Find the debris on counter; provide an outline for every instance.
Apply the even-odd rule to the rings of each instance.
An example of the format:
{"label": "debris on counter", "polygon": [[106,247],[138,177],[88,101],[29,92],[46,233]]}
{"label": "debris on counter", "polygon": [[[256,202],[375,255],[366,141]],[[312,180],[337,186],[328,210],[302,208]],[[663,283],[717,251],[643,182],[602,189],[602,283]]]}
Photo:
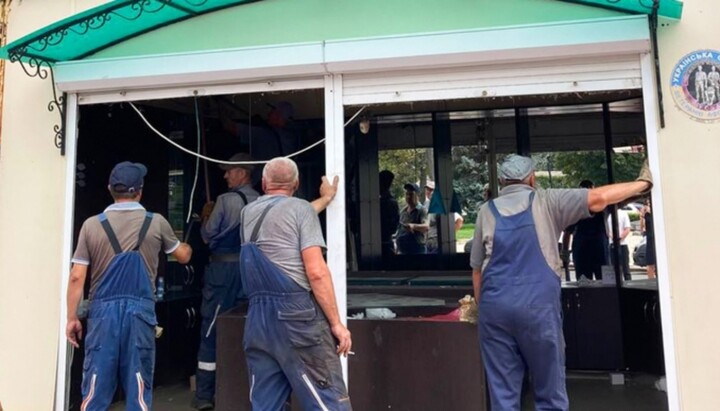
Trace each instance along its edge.
{"label": "debris on counter", "polygon": [[367,308],[366,313],[367,319],[391,319],[396,317],[396,313],[387,308]]}
{"label": "debris on counter", "polygon": [[459,320],[461,321],[468,322],[474,324],[478,323],[478,308],[473,296],[467,295],[458,301],[460,305],[459,310]]}

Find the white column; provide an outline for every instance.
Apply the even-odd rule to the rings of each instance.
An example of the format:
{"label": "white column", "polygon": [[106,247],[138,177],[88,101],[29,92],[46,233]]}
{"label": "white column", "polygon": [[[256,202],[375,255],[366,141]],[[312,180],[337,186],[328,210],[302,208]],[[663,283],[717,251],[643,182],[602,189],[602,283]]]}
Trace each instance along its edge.
{"label": "white column", "polygon": [[[654,185],[652,191],[653,202],[652,207],[653,216],[655,223],[654,227],[655,239],[657,276],[659,294],[664,355],[667,383],[667,392],[669,411],[680,411],[679,385],[678,380],[672,312],[671,283],[668,266],[667,250],[661,177],[659,159],[657,86],[654,67],[655,62],[651,53],[641,54],[641,66],[644,112],[646,134],[647,154],[650,168],[652,172]],[[669,96],[666,95],[665,103],[668,104]]]}
{"label": "white column", "polygon": [[[336,196],[326,210],[327,236],[327,262],[332,275],[339,313],[342,322],[347,324],[346,249],[345,165],[344,152],[345,148],[344,139],[344,117],[342,91],[342,75],[325,75],[325,132],[326,136],[325,149],[326,174],[330,180],[335,176],[340,176],[340,182]],[[346,358],[341,357],[344,378],[347,384],[348,377]]]}
{"label": "white column", "polygon": [[70,368],[72,360],[72,347],[68,344],[65,334],[67,319],[67,308],[66,303],[72,252],[74,213],[74,203],[76,172],[78,107],[76,94],[68,94],[66,104],[65,143],[66,172],[65,187],[64,216],[63,229],[62,264],[59,269],[60,281],[60,300],[58,339],[58,350],[56,370],[56,382],[55,411],[66,410],[68,401],[67,394],[69,389],[70,373]]}

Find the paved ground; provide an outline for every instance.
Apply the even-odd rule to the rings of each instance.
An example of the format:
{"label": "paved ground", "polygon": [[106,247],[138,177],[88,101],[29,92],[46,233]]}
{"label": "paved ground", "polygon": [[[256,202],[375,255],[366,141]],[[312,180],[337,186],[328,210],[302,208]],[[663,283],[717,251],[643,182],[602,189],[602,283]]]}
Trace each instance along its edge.
{"label": "paved ground", "polygon": [[[626,374],[625,385],[614,386],[610,384],[608,373],[570,373],[567,379],[568,393],[572,410],[591,411],[663,411],[668,410],[666,394],[655,389],[653,385],[657,377],[645,374]],[[179,384],[160,388],[155,389],[153,411],[193,411],[189,405],[192,395],[188,385]],[[523,404],[523,411],[534,410],[531,393],[525,397]],[[124,403],[116,403],[109,410],[114,411],[120,411],[124,409]],[[445,410],[394,410],[398,411],[447,411]],[[361,411],[376,411],[374,410],[357,410]]]}

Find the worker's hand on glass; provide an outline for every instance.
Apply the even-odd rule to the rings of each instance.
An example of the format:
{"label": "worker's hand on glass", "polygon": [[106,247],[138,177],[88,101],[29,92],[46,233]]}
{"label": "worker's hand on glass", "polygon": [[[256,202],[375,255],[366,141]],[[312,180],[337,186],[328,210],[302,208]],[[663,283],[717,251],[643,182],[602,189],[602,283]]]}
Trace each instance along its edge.
{"label": "worker's hand on glass", "polygon": [[340,355],[347,356],[350,351],[352,347],[351,333],[342,323],[338,323],[331,327],[331,331],[337,341],[337,354]]}
{"label": "worker's hand on glass", "polygon": [[202,221],[206,221],[210,216],[214,208],[215,204],[215,202],[209,201],[210,202],[206,202],[202,209],[200,217]]}
{"label": "worker's hand on glass", "polygon": [[335,196],[336,195],[339,183],[339,176],[334,176],[332,184],[328,180],[327,176],[323,176],[319,192],[320,192],[320,197],[326,200],[328,203],[332,201]]}
{"label": "worker's hand on glass", "polygon": [[79,341],[82,340],[83,327],[79,319],[75,318],[76,319],[70,319],[67,324],[66,329],[66,335],[68,340],[75,348],[79,348]]}

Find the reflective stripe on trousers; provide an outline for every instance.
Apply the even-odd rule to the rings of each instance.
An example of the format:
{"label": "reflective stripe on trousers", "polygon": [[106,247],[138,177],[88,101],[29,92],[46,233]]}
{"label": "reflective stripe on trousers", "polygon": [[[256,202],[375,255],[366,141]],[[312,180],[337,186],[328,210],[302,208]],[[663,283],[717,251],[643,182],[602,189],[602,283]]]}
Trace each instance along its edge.
{"label": "reflective stripe on trousers", "polygon": [[535,394],[536,410],[569,410],[565,384],[565,349],[562,329],[560,295],[560,279],[548,265],[541,251],[532,214],[534,191],[530,196],[530,204],[524,212],[509,216],[500,215],[493,200],[489,203],[496,221],[492,254],[489,262],[483,273],[480,304],[479,331],[481,349],[489,390],[492,409],[505,411],[520,410],[521,387],[526,366],[530,374]]}
{"label": "reflective stripe on trousers", "polygon": [[155,355],[155,327],[157,323],[155,313],[155,303],[152,288],[143,258],[137,250],[117,253],[99,283],[90,305],[85,342],[85,352],[82,388],[83,402],[81,407],[82,411],[107,411],[115,394],[118,378],[126,395],[126,410],[137,411],[146,411],[152,407],[152,389]]}
{"label": "reflective stripe on trousers", "polygon": [[210,401],[214,400],[216,379],[216,326],[217,316],[235,307],[237,302],[244,298],[240,276],[239,253],[235,262],[212,262],[206,267],[201,310],[202,320],[200,331],[200,343],[198,351],[198,364],[196,376],[197,390],[195,396],[199,399]]}
{"label": "reflective stripe on trousers", "polygon": [[292,391],[298,399],[302,410],[352,410],[350,400],[343,380],[339,358],[335,351],[335,342],[324,314],[311,295],[282,272],[264,256],[254,243],[244,243],[241,252],[241,266],[244,288],[249,295],[250,303],[244,334],[244,346],[250,377],[252,409],[256,411],[278,411],[283,409]]}

